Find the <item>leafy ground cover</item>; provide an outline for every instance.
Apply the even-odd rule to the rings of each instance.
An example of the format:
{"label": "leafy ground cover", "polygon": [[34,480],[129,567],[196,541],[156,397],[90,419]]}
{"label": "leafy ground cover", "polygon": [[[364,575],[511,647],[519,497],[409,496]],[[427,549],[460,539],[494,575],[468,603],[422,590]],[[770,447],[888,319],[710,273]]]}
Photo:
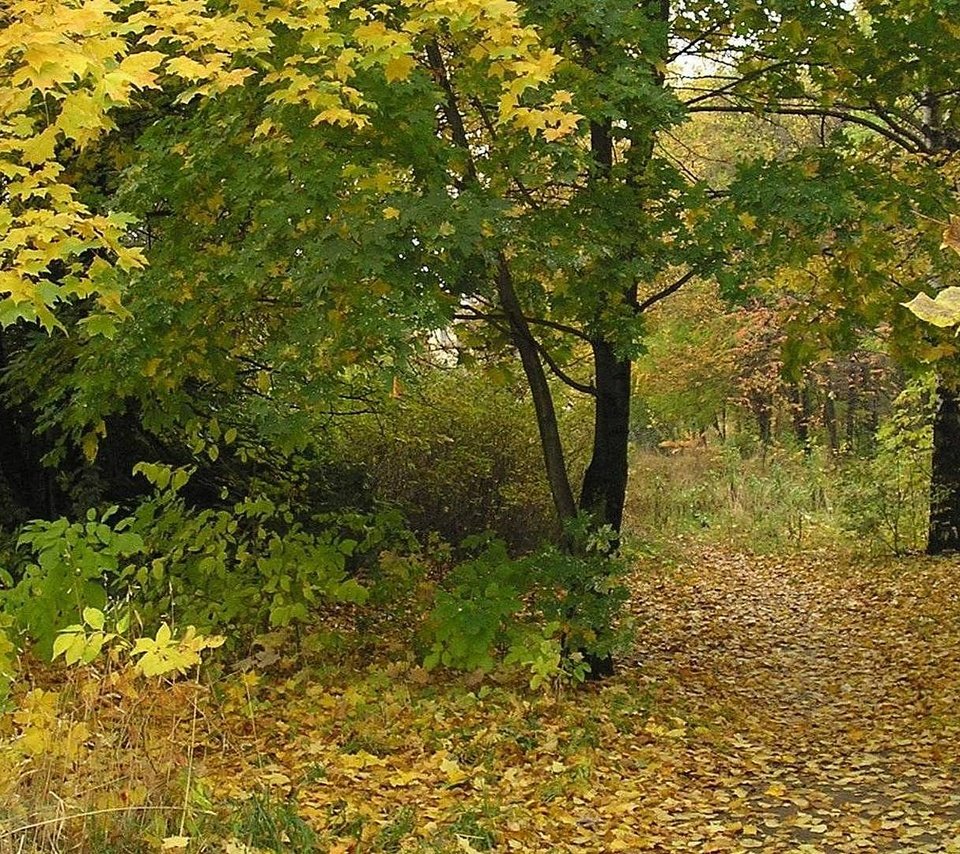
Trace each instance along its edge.
{"label": "leafy ground cover", "polygon": [[820,551],[794,557],[754,556],[692,546],[678,565],[641,568],[634,579],[632,608],[639,624],[639,647],[613,680],[575,690],[534,694],[508,678],[451,677],[424,670],[384,639],[374,648],[324,647],[323,664],[305,668],[274,650],[261,650],[243,673],[161,686],[121,670],[60,677],[37,671],[34,686],[21,685],[17,710],[3,718],[0,787],[0,850],[125,851],[485,851],[960,851],[960,604],[955,561],[910,558],[866,563]]}

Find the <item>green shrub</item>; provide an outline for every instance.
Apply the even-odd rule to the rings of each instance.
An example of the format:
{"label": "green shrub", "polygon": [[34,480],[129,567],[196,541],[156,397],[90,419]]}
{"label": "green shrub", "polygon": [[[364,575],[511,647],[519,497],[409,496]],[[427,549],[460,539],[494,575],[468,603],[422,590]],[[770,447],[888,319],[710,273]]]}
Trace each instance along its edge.
{"label": "green shrub", "polygon": [[401,550],[411,545],[395,514],[363,516],[357,514],[316,516],[307,525],[296,519],[290,507],[262,498],[249,498],[224,509],[192,509],[179,494],[191,475],[189,470],[142,464],[137,469],[155,485],[155,492],[124,517],[115,506],[101,513],[91,510],[84,521],[34,521],[23,528],[19,539],[21,563],[1,577],[7,588],[0,591],[0,606],[48,657],[56,634],[66,624],[77,623],[85,606],[104,610],[108,602],[129,603],[146,626],[155,626],[163,619],[229,632],[233,637],[309,620],[318,604],[324,601],[363,602],[369,593],[354,576],[358,567],[375,562],[381,550],[392,547]]}
{"label": "green shrub", "polygon": [[376,500],[399,507],[414,530],[421,534],[436,532],[451,544],[492,529],[515,550],[527,551],[556,536],[555,514],[544,474],[539,439],[531,405],[521,392],[507,384],[496,384],[483,372],[459,369],[434,369],[416,386],[406,391],[379,415],[353,419],[342,428],[339,453],[343,460],[366,469]]}
{"label": "green shrub", "polygon": [[621,580],[626,567],[608,552],[609,542],[596,542],[573,553],[550,547],[519,559],[511,559],[502,540],[477,538],[466,545],[478,550],[474,556],[456,566],[446,578],[423,630],[429,649],[424,665],[430,669],[438,664],[464,670],[491,670],[499,661],[524,667],[531,675],[531,687],[537,688],[559,680],[581,681],[590,670],[587,658],[604,659],[622,646],[629,631],[620,623],[620,612],[628,594]]}
{"label": "green shrub", "polygon": [[932,425],[935,396],[930,381],[914,381],[896,399],[891,415],[877,430],[875,453],[872,457],[853,461],[846,467],[840,489],[840,509],[845,527],[876,548],[897,554],[924,549],[927,534],[930,502],[930,474],[932,447]]}

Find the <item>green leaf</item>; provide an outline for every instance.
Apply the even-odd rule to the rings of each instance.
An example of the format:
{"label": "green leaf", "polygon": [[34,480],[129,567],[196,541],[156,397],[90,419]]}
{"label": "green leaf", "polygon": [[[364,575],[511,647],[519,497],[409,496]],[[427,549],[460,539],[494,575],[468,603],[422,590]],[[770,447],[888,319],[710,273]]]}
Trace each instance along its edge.
{"label": "green leaf", "polygon": [[90,607],[86,607],[83,611],[83,619],[86,624],[92,628],[98,631],[103,629],[105,622],[105,618],[103,612],[96,608]]}

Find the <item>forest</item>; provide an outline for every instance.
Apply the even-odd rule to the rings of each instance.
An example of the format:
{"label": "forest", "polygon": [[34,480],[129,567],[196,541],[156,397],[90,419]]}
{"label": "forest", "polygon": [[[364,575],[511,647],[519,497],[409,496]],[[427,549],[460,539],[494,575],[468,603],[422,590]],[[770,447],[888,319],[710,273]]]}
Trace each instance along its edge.
{"label": "forest", "polygon": [[0,854],[351,852],[960,852],[960,0],[1,0],[0,5]]}

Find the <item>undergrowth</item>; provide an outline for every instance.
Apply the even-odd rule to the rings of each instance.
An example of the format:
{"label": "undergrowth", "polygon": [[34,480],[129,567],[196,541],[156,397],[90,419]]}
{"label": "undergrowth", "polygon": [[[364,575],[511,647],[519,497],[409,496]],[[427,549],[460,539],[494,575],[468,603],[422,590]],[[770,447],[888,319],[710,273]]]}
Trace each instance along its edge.
{"label": "undergrowth", "polygon": [[929,446],[921,441],[911,449],[879,450],[872,458],[832,453],[819,449],[809,454],[794,449],[770,448],[766,454],[743,458],[734,447],[718,446],[688,449],[673,457],[647,449],[634,452],[627,508],[629,533],[658,552],[670,553],[683,539],[694,538],[757,553],[827,548],[899,555],[919,552],[924,548],[929,504]]}

